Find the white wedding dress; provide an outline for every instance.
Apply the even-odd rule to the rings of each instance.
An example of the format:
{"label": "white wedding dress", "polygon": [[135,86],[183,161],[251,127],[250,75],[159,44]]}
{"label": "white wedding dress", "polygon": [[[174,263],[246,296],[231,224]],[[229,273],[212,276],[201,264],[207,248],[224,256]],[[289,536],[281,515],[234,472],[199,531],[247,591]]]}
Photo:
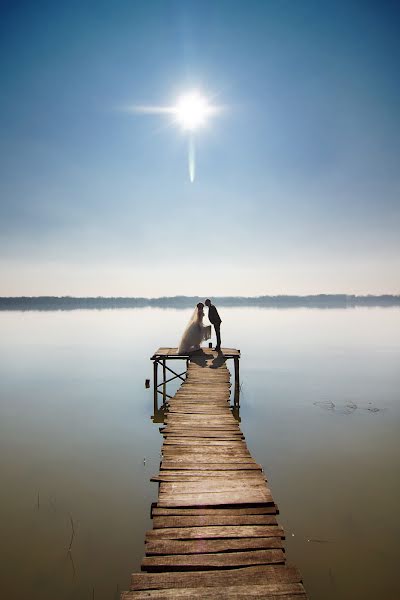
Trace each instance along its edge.
{"label": "white wedding dress", "polygon": [[200,349],[201,342],[204,340],[210,339],[211,335],[211,326],[203,326],[203,318],[204,314],[202,310],[200,311],[197,306],[182,336],[178,349],[178,354],[187,354]]}

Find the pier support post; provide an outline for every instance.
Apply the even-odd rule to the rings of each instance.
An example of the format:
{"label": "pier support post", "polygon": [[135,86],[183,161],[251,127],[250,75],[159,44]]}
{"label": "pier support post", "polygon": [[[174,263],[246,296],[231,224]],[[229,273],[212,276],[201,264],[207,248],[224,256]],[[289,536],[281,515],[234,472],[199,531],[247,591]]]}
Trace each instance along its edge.
{"label": "pier support post", "polygon": [[163,404],[167,403],[166,402],[166,361],[164,358],[162,362],[163,368]]}
{"label": "pier support post", "polygon": [[235,380],[234,401],[234,405],[237,406],[239,405],[240,382],[239,371],[239,357],[234,357],[234,374]]}
{"label": "pier support post", "polygon": [[154,359],[153,366],[153,382],[154,402],[154,414],[155,416],[158,410],[158,361]]}

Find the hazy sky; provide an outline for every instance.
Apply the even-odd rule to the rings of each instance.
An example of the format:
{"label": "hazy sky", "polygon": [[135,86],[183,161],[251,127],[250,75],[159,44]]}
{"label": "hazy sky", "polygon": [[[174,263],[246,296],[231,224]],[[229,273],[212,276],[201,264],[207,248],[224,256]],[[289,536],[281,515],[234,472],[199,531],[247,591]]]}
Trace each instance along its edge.
{"label": "hazy sky", "polygon": [[[366,293],[399,292],[400,254],[400,78],[400,9],[397,2],[279,0],[250,1],[77,1],[59,2],[3,0],[0,7],[0,295],[115,295],[236,294],[243,295],[332,292]],[[197,178],[192,185],[187,176],[187,137],[165,117],[128,113],[120,108],[135,104],[172,104],[182,92],[196,87],[227,108],[197,135]]]}

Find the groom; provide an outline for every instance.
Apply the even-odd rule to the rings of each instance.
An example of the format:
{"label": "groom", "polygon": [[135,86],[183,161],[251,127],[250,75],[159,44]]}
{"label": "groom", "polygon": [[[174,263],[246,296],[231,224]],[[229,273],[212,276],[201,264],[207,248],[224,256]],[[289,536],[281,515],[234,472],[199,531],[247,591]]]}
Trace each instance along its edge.
{"label": "groom", "polygon": [[205,299],[205,304],[208,308],[208,318],[214,327],[216,335],[217,340],[217,344],[215,350],[219,352],[221,351],[221,345],[220,326],[222,321],[215,306],[211,302],[209,299]]}

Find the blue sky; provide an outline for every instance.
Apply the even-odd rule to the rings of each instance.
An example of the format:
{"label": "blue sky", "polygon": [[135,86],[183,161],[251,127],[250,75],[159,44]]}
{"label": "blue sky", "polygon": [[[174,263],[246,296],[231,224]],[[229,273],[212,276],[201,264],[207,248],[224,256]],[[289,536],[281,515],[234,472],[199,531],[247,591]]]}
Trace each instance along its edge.
{"label": "blue sky", "polygon": [[[180,294],[241,295],[334,292],[365,293],[399,293],[400,251],[399,11],[397,2],[253,1],[114,1],[25,2],[1,1],[0,38],[0,151],[0,295],[136,295],[155,296]],[[192,185],[187,176],[187,137],[165,117],[128,113],[120,108],[136,104],[172,104],[183,91],[197,88],[227,108],[196,136],[198,176]]]}

